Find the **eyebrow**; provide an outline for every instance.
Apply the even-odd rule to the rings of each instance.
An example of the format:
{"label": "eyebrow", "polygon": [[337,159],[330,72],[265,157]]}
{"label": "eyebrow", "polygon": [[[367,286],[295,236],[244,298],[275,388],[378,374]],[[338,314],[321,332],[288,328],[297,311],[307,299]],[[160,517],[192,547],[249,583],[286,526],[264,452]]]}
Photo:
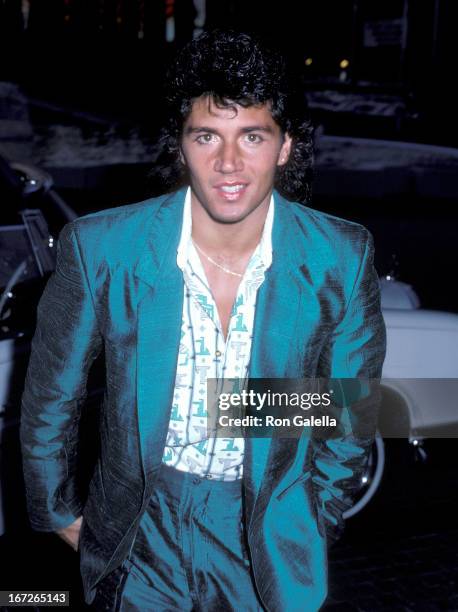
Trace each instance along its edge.
{"label": "eyebrow", "polygon": [[[200,133],[210,133],[219,135],[218,130],[210,127],[202,126],[196,127],[188,126],[185,131],[185,135]],[[256,131],[272,134],[273,130],[270,126],[266,125],[255,125],[251,126],[247,126],[240,129],[241,133],[248,133]]]}

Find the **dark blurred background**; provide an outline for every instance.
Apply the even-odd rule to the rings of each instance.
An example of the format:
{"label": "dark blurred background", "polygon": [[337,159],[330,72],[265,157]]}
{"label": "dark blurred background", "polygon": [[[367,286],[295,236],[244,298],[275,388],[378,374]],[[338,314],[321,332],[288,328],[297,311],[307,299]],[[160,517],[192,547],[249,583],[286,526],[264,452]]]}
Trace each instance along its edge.
{"label": "dark blurred background", "polygon": [[[376,122],[375,117],[387,116],[388,108],[373,109],[373,125],[367,133],[347,116],[344,122],[328,122],[340,133],[355,135],[355,129],[364,135],[377,135],[455,146],[458,134],[455,119],[455,102],[451,80],[456,70],[458,4],[452,0],[315,0],[297,2],[267,3],[261,0],[46,0],[3,0],[0,4],[1,80],[18,83],[27,95],[75,110],[99,113],[106,119],[153,125],[164,68],[171,53],[203,28],[226,27],[261,33],[302,63],[312,91],[332,90],[369,97],[377,95],[390,96],[393,114],[392,121]],[[357,114],[371,111],[362,102]]]}

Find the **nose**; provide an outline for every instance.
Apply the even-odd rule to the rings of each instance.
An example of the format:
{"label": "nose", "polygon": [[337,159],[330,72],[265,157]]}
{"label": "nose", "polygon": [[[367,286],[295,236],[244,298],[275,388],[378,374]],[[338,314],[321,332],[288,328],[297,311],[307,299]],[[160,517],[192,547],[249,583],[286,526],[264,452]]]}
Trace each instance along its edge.
{"label": "nose", "polygon": [[236,142],[231,143],[229,142],[224,142],[219,148],[214,163],[214,171],[225,174],[229,174],[243,170],[243,160],[240,151]]}

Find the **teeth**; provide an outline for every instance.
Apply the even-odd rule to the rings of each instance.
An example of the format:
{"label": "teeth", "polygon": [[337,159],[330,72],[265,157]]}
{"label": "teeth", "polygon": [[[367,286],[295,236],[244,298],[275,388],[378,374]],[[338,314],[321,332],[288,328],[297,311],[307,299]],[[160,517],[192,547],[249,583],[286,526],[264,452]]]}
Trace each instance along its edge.
{"label": "teeth", "polygon": [[242,184],[243,185],[238,184],[240,185],[222,186],[221,185],[221,190],[228,193],[233,193],[237,192],[241,190],[246,186]]}

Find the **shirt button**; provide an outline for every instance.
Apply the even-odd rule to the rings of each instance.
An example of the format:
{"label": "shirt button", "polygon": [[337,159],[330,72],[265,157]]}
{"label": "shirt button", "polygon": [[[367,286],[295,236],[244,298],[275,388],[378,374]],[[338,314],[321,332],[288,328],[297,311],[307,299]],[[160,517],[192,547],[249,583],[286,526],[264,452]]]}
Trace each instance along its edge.
{"label": "shirt button", "polygon": [[216,350],[215,354],[218,358],[219,357],[222,355],[221,351],[217,350]]}

